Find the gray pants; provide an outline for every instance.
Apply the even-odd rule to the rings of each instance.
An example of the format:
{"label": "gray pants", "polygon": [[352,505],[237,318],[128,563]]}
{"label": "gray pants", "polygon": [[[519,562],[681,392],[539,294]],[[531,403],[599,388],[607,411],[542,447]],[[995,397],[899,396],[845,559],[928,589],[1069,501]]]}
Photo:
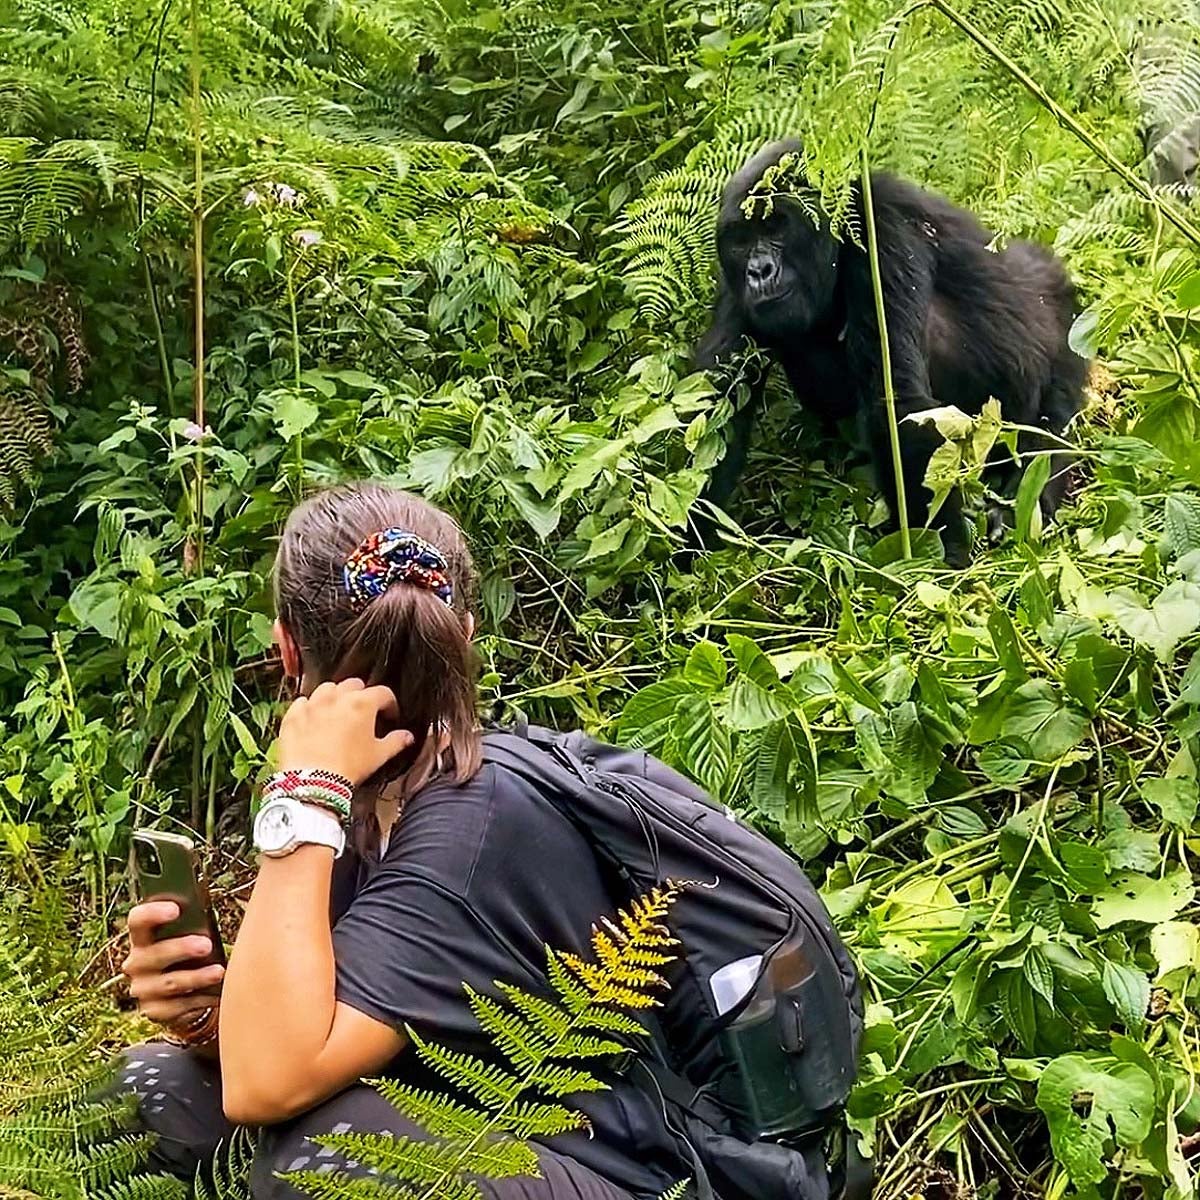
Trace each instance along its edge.
{"label": "gray pants", "polygon": [[[126,1050],[117,1079],[118,1090],[137,1093],[143,1128],[159,1136],[149,1166],[189,1180],[208,1167],[220,1143],[229,1139],[236,1130],[222,1112],[220,1069],[187,1050],[164,1043],[145,1043]],[[281,1173],[302,1170],[363,1176],[364,1170],[329,1148],[320,1147],[309,1139],[320,1134],[348,1132],[385,1132],[419,1138],[425,1135],[367,1084],[350,1088],[288,1122],[266,1127],[258,1134],[251,1179],[253,1200],[299,1200],[304,1194],[277,1176]],[[478,1183],[487,1200],[631,1200],[629,1195],[573,1159],[539,1147],[540,1178],[522,1177]]]}

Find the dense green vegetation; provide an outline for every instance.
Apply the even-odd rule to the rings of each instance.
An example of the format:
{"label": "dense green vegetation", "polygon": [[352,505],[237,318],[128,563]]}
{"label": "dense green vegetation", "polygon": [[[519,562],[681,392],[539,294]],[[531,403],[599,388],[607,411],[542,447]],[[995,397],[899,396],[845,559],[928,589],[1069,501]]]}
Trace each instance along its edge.
{"label": "dense green vegetation", "polygon": [[[168,816],[210,836],[240,829],[277,706],[269,646],[271,534],[304,487],[349,476],[385,475],[448,505],[469,527],[483,568],[485,693],[539,719],[646,744],[770,830],[810,864],[862,966],[871,1008],[855,1125],[877,1152],[883,1200],[912,1194],[1189,1195],[1197,1123],[1195,823],[1200,785],[1200,416],[1197,227],[1177,195],[1145,185],[1138,126],[1200,109],[1200,19],[1186,0],[934,0],[689,4],[686,0],[370,1],[0,1],[0,857],[13,896],[45,895],[70,852],[69,898],[92,941],[107,934],[125,898],[120,869],[130,826]],[[1089,305],[1075,340],[1102,355],[1089,408],[1073,430],[1082,483],[1054,529],[1038,528],[1033,471],[1008,542],[954,573],[926,535],[905,560],[866,484],[778,393],[730,524],[730,548],[692,561],[672,556],[737,400],[686,369],[711,293],[713,204],[723,178],[769,136],[803,134],[811,171],[836,215],[863,160],[897,169],[969,205],[999,233],[1055,243]],[[951,433],[939,468],[976,496],[979,446],[1007,433],[984,422]],[[5,1053],[0,1116],[19,1107],[30,1058]]]}

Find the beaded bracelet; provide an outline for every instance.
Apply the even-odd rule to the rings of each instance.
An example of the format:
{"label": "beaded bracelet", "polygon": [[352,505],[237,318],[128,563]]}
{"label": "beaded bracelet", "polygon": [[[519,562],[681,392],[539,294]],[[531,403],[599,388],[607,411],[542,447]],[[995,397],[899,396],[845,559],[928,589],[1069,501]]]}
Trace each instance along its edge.
{"label": "beaded bracelet", "polygon": [[316,769],[278,772],[267,780],[262,789],[262,798],[264,802],[285,796],[322,807],[334,813],[344,822],[349,822],[354,788],[349,780],[332,772]]}
{"label": "beaded bracelet", "polygon": [[274,790],[291,791],[300,785],[315,784],[328,788],[344,796],[347,801],[352,799],[354,791],[353,783],[344,776],[328,770],[317,768],[303,768],[276,772],[267,779],[263,786],[264,794]]}

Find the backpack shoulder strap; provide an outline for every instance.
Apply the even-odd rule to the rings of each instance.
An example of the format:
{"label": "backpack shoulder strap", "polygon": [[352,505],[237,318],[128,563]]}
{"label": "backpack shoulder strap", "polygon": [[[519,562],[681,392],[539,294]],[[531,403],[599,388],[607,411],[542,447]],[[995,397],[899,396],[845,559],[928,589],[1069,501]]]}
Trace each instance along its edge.
{"label": "backpack shoulder strap", "polygon": [[589,795],[593,787],[587,775],[587,768],[554,736],[545,737],[539,745],[526,737],[506,731],[495,730],[484,735],[484,760],[502,765],[535,787],[544,798],[574,826],[595,854],[626,886],[631,896],[642,890],[636,883],[623,856],[605,840],[587,816],[596,801]]}

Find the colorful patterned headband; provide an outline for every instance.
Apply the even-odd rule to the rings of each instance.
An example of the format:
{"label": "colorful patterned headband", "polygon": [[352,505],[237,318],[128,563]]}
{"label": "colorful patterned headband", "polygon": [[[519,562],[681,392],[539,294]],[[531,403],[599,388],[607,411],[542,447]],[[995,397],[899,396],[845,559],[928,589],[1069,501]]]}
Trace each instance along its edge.
{"label": "colorful patterned headband", "polygon": [[361,608],[384,593],[395,582],[407,583],[433,591],[450,607],[453,603],[453,589],[449,579],[447,561],[440,551],[416,534],[398,527],[392,527],[367,536],[346,559],[343,575],[346,590],[355,608]]}

